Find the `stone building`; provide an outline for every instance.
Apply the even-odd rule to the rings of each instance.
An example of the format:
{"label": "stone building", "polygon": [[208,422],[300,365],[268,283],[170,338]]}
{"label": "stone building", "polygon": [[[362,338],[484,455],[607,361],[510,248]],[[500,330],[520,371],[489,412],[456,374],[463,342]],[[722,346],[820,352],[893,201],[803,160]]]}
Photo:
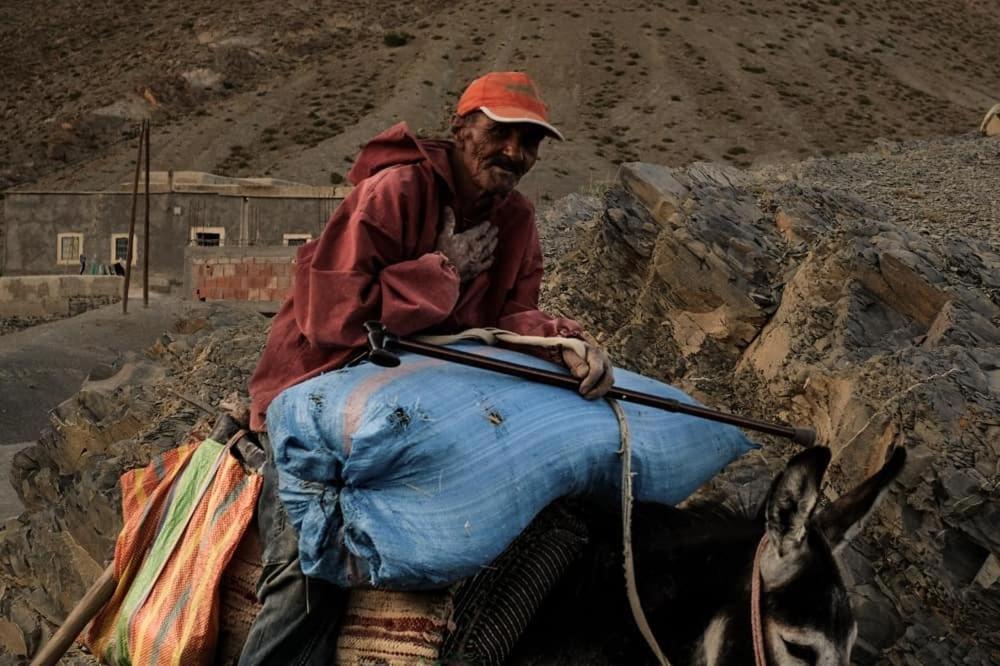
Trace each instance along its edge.
{"label": "stone building", "polygon": [[[350,189],[342,187],[316,187],[268,178],[227,178],[199,172],[154,172],[150,174],[150,288],[171,292],[183,287],[188,248],[239,248],[296,246],[318,236],[330,215]],[[80,273],[82,254],[88,265],[87,271],[125,261],[132,201],[131,182],[114,190],[93,192],[13,190],[4,193],[0,208],[0,275],[42,275]],[[140,181],[133,265],[142,267],[144,205]]]}

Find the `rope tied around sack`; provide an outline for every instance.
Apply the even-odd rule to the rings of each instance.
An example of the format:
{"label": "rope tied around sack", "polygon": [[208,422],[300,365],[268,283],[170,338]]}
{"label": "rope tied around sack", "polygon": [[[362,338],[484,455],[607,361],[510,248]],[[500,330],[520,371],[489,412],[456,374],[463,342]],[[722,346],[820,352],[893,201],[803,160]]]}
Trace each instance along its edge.
{"label": "rope tied around sack", "polygon": [[[632,523],[633,490],[631,466],[631,450],[628,421],[623,409],[616,400],[607,399],[615,414],[619,424],[621,446],[618,452],[622,458],[622,502],[623,550],[627,597],[635,621],[643,637],[661,666],[671,666],[655,638],[646,618],[638,595],[632,548],[631,521]],[[752,567],[751,594],[751,626],[755,666],[766,666],[767,662],[762,617],[762,599],[761,560],[767,545],[766,533],[757,546]]]}
{"label": "rope tied around sack", "polygon": [[[631,445],[628,422],[624,411],[616,399],[606,398],[618,421],[621,445],[618,452],[622,457],[622,514],[624,553],[624,568],[627,595],[634,619],[641,633],[661,666],[672,666],[656,641],[643,610],[638,596],[633,558],[631,529],[633,497],[631,463]],[[586,343],[578,338],[525,336],[501,329],[489,327],[469,329],[453,335],[421,336],[418,340],[429,344],[444,345],[475,339],[493,347],[501,342],[508,344],[552,348],[569,348],[582,358],[586,358]]]}
{"label": "rope tied around sack", "polygon": [[751,628],[755,661],[755,666],[766,666],[766,657],[765,642],[762,618],[762,586],[761,563],[768,541],[767,533],[761,539],[756,549],[751,572]]}
{"label": "rope tied around sack", "polygon": [[624,569],[628,601],[635,621],[643,637],[661,666],[670,666],[670,662],[663,653],[649,625],[638,596],[632,548],[632,539],[633,475],[631,469],[631,447],[629,427],[626,415],[620,404],[615,399],[607,399],[619,423],[620,439],[621,446],[618,452],[622,458],[622,513]]}

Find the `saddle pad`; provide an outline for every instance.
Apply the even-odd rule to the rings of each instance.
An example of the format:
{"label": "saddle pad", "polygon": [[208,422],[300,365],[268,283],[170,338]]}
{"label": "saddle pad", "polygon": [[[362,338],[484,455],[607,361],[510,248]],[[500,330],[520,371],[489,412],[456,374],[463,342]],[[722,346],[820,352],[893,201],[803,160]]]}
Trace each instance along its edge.
{"label": "saddle pad", "polygon": [[[440,649],[452,612],[452,595],[450,591],[411,592],[394,592],[370,589],[358,589],[351,592],[338,641],[334,665],[339,666],[408,666],[437,663]],[[261,571],[259,542],[256,529],[250,528],[222,578],[221,593],[219,642],[216,663],[220,666],[236,666],[252,623],[260,608],[255,591]]]}

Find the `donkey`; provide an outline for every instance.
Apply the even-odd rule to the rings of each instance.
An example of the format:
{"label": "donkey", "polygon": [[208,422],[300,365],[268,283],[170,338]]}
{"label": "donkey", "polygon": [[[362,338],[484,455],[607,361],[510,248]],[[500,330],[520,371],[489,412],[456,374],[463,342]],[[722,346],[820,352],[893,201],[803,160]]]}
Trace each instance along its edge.
{"label": "donkey", "polygon": [[[824,508],[820,508],[820,485],[831,457],[829,449],[815,446],[795,455],[774,481],[757,515],[718,505],[701,504],[681,509],[651,504],[637,504],[634,511],[633,544],[638,596],[657,642],[672,665],[840,666],[849,664],[857,629],[836,554],[851,540],[905,463],[905,450],[897,448],[879,472]],[[638,635],[622,597],[621,557],[612,567],[607,543],[601,565],[591,560],[582,576],[576,571],[576,585],[557,591],[513,655],[513,664],[656,663],[648,646]],[[568,632],[575,646],[567,650],[565,642],[557,655],[543,655],[555,632]],[[759,575],[757,655],[751,618],[754,575]],[[604,523],[591,534],[608,533],[614,524]]]}

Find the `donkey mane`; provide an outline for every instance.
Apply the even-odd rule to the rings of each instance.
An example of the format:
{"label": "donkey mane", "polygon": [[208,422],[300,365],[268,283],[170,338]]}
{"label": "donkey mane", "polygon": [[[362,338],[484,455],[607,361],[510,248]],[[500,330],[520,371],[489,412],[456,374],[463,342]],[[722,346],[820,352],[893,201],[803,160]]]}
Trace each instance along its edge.
{"label": "donkey mane", "polygon": [[701,550],[705,545],[736,542],[755,537],[759,540],[764,528],[764,519],[759,509],[735,505],[712,499],[703,499],[680,508],[650,503],[636,503],[636,526],[643,531],[649,547],[666,556],[681,556],[690,550]]}
{"label": "donkey mane", "polygon": [[[752,514],[747,507],[736,507],[707,500],[680,509],[656,504],[640,504],[636,506],[634,532],[635,564],[640,580],[640,598],[650,622],[666,650],[675,654],[692,654],[706,626],[719,610],[735,606],[745,609],[754,551],[764,531],[764,521],[757,511]],[[657,631],[656,627],[669,627],[669,631]]]}
{"label": "donkey mane", "polygon": [[[680,508],[650,503],[635,503],[632,544],[640,599],[644,610],[663,648],[669,653],[691,655],[696,650],[699,638],[717,611],[731,605],[746,606],[746,600],[735,598],[748,590],[753,552],[764,531],[764,519],[754,507],[730,505],[710,498]],[[575,567],[576,573],[566,577],[575,581],[571,590],[564,590],[563,603],[573,600],[564,608],[579,611],[582,604],[594,610],[576,615],[590,618],[598,624],[590,629],[575,627],[585,636],[618,625],[617,633],[626,639],[628,653],[611,659],[614,663],[646,663],[650,657],[649,650],[636,632],[623,592],[622,566],[621,515],[604,507],[588,506],[581,514],[588,516],[592,540],[590,556]],[[670,627],[659,632],[656,627]]]}

